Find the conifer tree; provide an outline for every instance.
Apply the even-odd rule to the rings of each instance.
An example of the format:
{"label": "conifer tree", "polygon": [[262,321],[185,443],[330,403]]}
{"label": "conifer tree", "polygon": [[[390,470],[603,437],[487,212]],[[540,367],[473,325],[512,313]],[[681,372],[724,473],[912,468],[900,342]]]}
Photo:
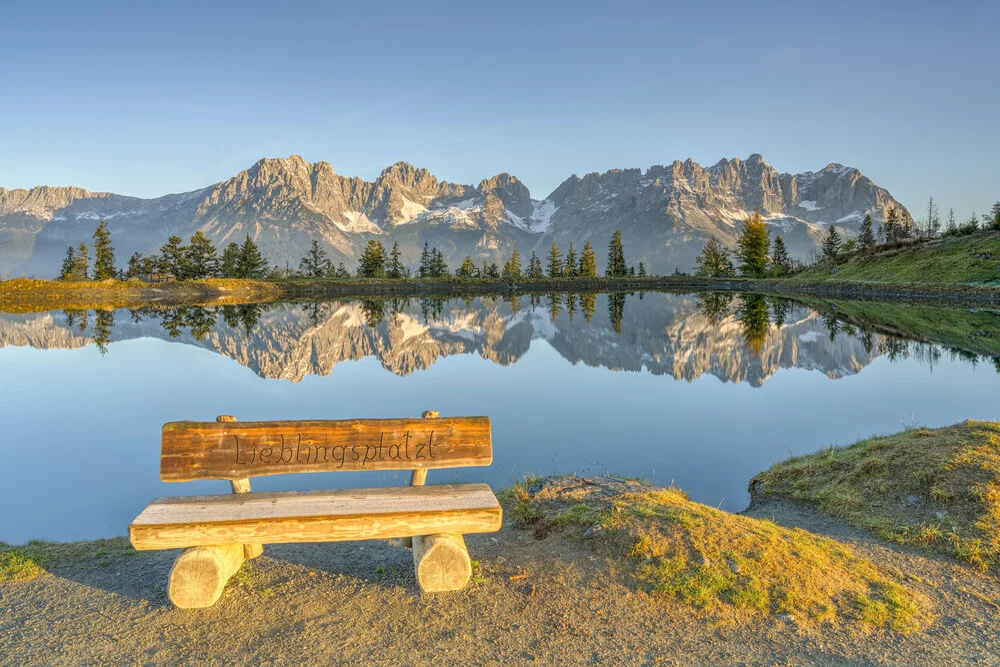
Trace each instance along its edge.
{"label": "conifer tree", "polygon": [[449,269],[441,251],[435,247],[431,249],[430,263],[430,267],[429,271],[430,277],[437,278],[446,277],[450,275]]}
{"label": "conifer tree", "polygon": [[696,265],[695,275],[700,277],[729,278],[735,276],[735,268],[727,250],[717,238],[711,237],[705,244],[695,261]]}
{"label": "conifer tree", "polygon": [[183,278],[185,262],[185,248],[183,247],[181,237],[174,235],[169,238],[160,248],[159,272],[170,274],[179,279]]}
{"label": "conifer tree", "polygon": [[876,239],[873,230],[873,222],[870,214],[866,214],[864,220],[861,225],[857,241],[861,249],[865,252],[870,252],[876,246]]}
{"label": "conifer tree", "polygon": [[953,209],[949,209],[949,212],[947,220],[945,229],[946,233],[954,233],[957,229],[957,224],[954,213]]}
{"label": "conifer tree", "polygon": [[394,242],[389,258],[387,276],[392,279],[402,279],[407,277],[407,272],[401,261],[401,253],[398,242]]}
{"label": "conifer tree", "polygon": [[1000,201],[997,201],[992,207],[990,212],[988,228],[994,230],[1000,230]]}
{"label": "conifer tree", "polygon": [[562,261],[561,254],[555,242],[552,243],[548,263],[548,275],[550,278],[561,277],[564,275],[564,271]]}
{"label": "conifer tree", "polygon": [[76,266],[75,253],[75,249],[71,246],[69,246],[61,266],[60,276],[60,280],[69,281],[74,279],[74,270]]}
{"label": "conifer tree", "polygon": [[938,212],[938,208],[934,201],[933,197],[930,197],[928,205],[926,225],[926,237],[931,238],[938,235],[940,225],[940,220]]}
{"label": "conifer tree", "polygon": [[899,215],[895,205],[890,205],[886,212],[882,229],[886,243],[893,244],[897,242],[901,237],[900,230]]}
{"label": "conifer tree", "polygon": [[771,264],[774,275],[781,276],[789,273],[792,267],[790,257],[785,244],[781,236],[777,234],[772,244],[771,255]]}
{"label": "conifer tree", "polygon": [[94,272],[94,280],[100,281],[115,278],[117,274],[117,270],[115,267],[115,259],[114,248],[111,244],[111,238],[110,233],[107,229],[107,223],[103,218],[100,222],[93,235],[93,244],[95,257]]}
{"label": "conifer tree", "polygon": [[317,239],[312,239],[309,249],[304,257],[300,261],[299,266],[299,270],[304,276],[312,278],[320,278],[328,274],[330,269],[331,263],[327,256],[326,251],[320,245]]}
{"label": "conifer tree", "polygon": [[622,243],[621,230],[616,230],[613,235],[609,247],[607,264],[605,275],[609,277],[622,277],[627,275],[628,271],[624,256],[624,252]]}
{"label": "conifer tree", "polygon": [[226,248],[223,253],[220,262],[220,272],[223,278],[234,278],[238,277],[238,268],[240,257],[240,246],[235,242],[231,242]]}
{"label": "conifer tree", "polygon": [[828,261],[836,261],[840,254],[841,246],[841,237],[836,225],[830,225],[827,235],[822,246],[822,250],[823,258]]}
{"label": "conifer tree", "polygon": [[457,271],[456,276],[463,279],[471,279],[479,276],[479,271],[469,255],[467,256]]}
{"label": "conifer tree", "polygon": [[571,241],[566,256],[564,269],[566,277],[572,278],[577,277],[579,271],[577,254]]}
{"label": "conifer tree", "polygon": [[360,259],[357,272],[358,276],[369,278],[381,278],[385,276],[386,258],[385,249],[381,241],[374,239],[370,239]]}
{"label": "conifer tree", "polygon": [[248,234],[246,234],[244,243],[240,246],[239,253],[239,258],[237,264],[237,277],[248,279],[261,279],[265,278],[268,272],[268,264],[261,253],[258,247]]}
{"label": "conifer tree", "polygon": [[498,267],[495,262],[489,265],[486,269],[486,277],[493,279],[498,279],[500,276],[500,272]]}
{"label": "conifer tree", "polygon": [[89,279],[89,253],[87,245],[82,242],[78,245],[75,255],[72,274],[75,281],[85,281]]}
{"label": "conifer tree", "polygon": [[766,275],[770,243],[766,227],[758,211],[754,212],[744,223],[743,229],[737,244],[736,256],[739,262],[739,270],[742,275],[753,278],[760,278]]}
{"label": "conifer tree", "polygon": [[522,276],[522,270],[519,252],[516,243],[513,248],[512,254],[508,261],[504,265],[502,273],[502,277],[506,279],[516,280],[520,280]]}
{"label": "conifer tree", "polygon": [[430,264],[431,258],[429,250],[429,245],[426,240],[421,253],[418,274],[420,278],[425,278],[430,277],[430,271],[431,267]]}
{"label": "conifer tree", "polygon": [[185,273],[184,278],[197,279],[204,279],[210,276],[214,276],[218,271],[218,261],[217,252],[211,240],[201,231],[197,231],[191,238],[190,242],[185,251]]}
{"label": "conifer tree", "polygon": [[580,277],[593,278],[597,278],[596,255],[589,238],[585,244],[580,260],[580,267],[578,273]]}
{"label": "conifer tree", "polygon": [[535,279],[544,278],[544,273],[541,261],[533,250],[529,263],[529,274],[531,278]]}
{"label": "conifer tree", "polygon": [[642,261],[639,262],[638,275],[640,277],[646,277],[647,273],[645,265]]}
{"label": "conifer tree", "polygon": [[141,253],[135,251],[128,261],[128,266],[125,275],[126,278],[130,278],[137,277],[145,272],[143,270],[144,258]]}

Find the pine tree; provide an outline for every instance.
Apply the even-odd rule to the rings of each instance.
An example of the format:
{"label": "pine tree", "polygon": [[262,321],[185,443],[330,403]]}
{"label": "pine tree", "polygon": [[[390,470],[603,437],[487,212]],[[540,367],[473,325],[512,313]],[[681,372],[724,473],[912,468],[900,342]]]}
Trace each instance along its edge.
{"label": "pine tree", "polygon": [[268,272],[268,264],[260,252],[259,248],[250,237],[247,233],[245,239],[239,250],[239,258],[237,264],[237,276],[246,279],[261,279],[265,278]]}
{"label": "pine tree", "polygon": [[190,242],[185,251],[185,271],[184,278],[195,279],[204,279],[215,275],[218,271],[218,261],[217,252],[212,242],[202,231],[198,231],[191,238]]}
{"label": "pine tree", "polygon": [[580,260],[580,267],[578,273],[579,277],[593,278],[597,278],[596,256],[595,252],[589,239],[588,239],[585,244]]}
{"label": "pine tree", "polygon": [[299,267],[300,273],[307,277],[314,278],[321,278],[329,273],[331,265],[326,252],[320,245],[317,239],[312,239],[309,249],[304,257],[300,260]]}
{"label": "pine tree", "polygon": [[360,259],[357,272],[358,276],[369,278],[381,278],[385,276],[386,256],[385,249],[381,241],[374,239],[370,239]]}
{"label": "pine tree", "polygon": [[777,234],[771,247],[771,264],[774,275],[781,276],[789,273],[792,267],[790,257],[785,244],[781,236]]}
{"label": "pine tree", "polygon": [[822,254],[824,259],[828,261],[836,261],[840,254],[841,244],[841,237],[836,225],[830,225],[827,236],[824,240],[822,247]]}
{"label": "pine tree", "polygon": [[622,277],[627,275],[627,268],[625,260],[621,234],[620,230],[616,230],[613,235],[609,246],[607,266],[604,274],[609,277]]}
{"label": "pine tree", "polygon": [[398,280],[407,277],[407,272],[401,260],[401,252],[398,243],[394,241],[392,249],[390,253],[388,266],[387,277]]}
{"label": "pine tree", "polygon": [[561,257],[561,253],[558,248],[555,242],[552,243],[548,263],[548,275],[550,278],[561,277],[564,275],[564,270]]}
{"label": "pine tree", "polygon": [[115,278],[117,274],[117,270],[115,267],[115,252],[114,248],[111,244],[111,238],[110,233],[107,229],[107,223],[103,218],[100,222],[93,235],[93,244],[95,257],[94,274],[94,280],[100,281]]}
{"label": "pine tree", "polygon": [[953,209],[949,209],[949,212],[946,224],[946,233],[954,233],[957,229],[957,223],[955,218]]}
{"label": "pine tree", "polygon": [[456,273],[456,277],[463,279],[471,279],[479,277],[479,271],[469,255],[467,256],[459,268]]}
{"label": "pine tree", "polygon": [[75,254],[75,250],[71,245],[67,249],[66,255],[61,265],[60,280],[69,281],[74,279],[74,270],[76,265]]}
{"label": "pine tree", "polygon": [[711,237],[704,245],[701,252],[695,260],[696,266],[695,275],[700,277],[729,278],[735,276],[735,268],[727,250],[717,238]]}
{"label": "pine tree", "polygon": [[1000,230],[1000,200],[992,206],[989,217],[989,223],[988,228],[994,230]]}
{"label": "pine tree", "polygon": [[537,256],[535,252],[533,251],[530,258],[528,271],[531,278],[535,279],[544,278],[544,273],[541,261]]}
{"label": "pine tree", "polygon": [[857,241],[862,250],[869,253],[876,245],[876,239],[873,230],[873,222],[870,214],[866,214],[864,220],[861,225]]}
{"label": "pine tree", "polygon": [[430,259],[429,245],[426,240],[421,254],[418,272],[419,278],[425,278],[430,277]]}
{"label": "pine tree", "polygon": [[185,263],[185,248],[183,247],[181,237],[174,235],[169,238],[160,248],[160,261],[159,272],[170,274],[179,279],[183,278]]}
{"label": "pine tree", "polygon": [[141,253],[135,251],[128,261],[128,267],[125,274],[126,278],[138,277],[144,273],[143,269],[144,259]]}
{"label": "pine tree", "polygon": [[571,241],[566,256],[564,269],[566,277],[572,278],[577,277],[579,271],[577,254]]}
{"label": "pine tree", "polygon": [[84,281],[89,279],[89,253],[87,245],[81,242],[78,246],[75,255],[72,274],[75,281]]}
{"label": "pine tree", "polygon": [[645,265],[642,261],[639,262],[638,275],[640,277],[646,277],[647,273]]}
{"label": "pine tree", "polygon": [[739,270],[742,275],[753,278],[765,277],[768,263],[768,254],[770,243],[766,227],[758,211],[754,212],[744,223],[743,229],[737,244],[736,257],[739,262]]}
{"label": "pine tree", "polygon": [[503,268],[502,275],[503,278],[513,280],[520,280],[522,276],[522,270],[519,252],[516,244],[515,244],[510,258],[505,264]]}
{"label": "pine tree", "polygon": [[226,248],[223,253],[220,262],[220,267],[219,271],[222,277],[227,278],[238,278],[238,268],[240,256],[240,248],[237,243],[231,242]]}

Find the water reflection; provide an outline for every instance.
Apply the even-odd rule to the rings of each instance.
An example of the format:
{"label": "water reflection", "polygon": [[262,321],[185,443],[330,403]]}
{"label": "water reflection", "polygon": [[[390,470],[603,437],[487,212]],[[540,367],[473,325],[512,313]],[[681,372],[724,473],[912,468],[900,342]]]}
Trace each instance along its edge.
{"label": "water reflection", "polygon": [[[545,338],[570,361],[620,370],[639,370],[691,379],[708,372],[728,381],[747,381],[758,387],[780,367],[812,368],[835,378],[853,374],[881,355],[893,360],[912,358],[933,368],[944,353],[974,365],[985,361],[1000,369],[1000,356],[950,341],[940,344],[921,330],[905,332],[897,325],[862,321],[835,307],[819,312],[790,300],[750,293],[709,292],[696,294],[620,293],[561,293],[450,298],[370,298],[358,301],[328,301],[139,309],[128,311],[128,317],[109,311],[68,310],[58,313],[0,317],[0,344],[48,347],[95,345],[102,355],[108,353],[110,343],[148,335],[199,345],[233,358],[265,377],[280,377],[296,381],[313,374],[325,375],[340,361],[374,355],[392,372],[406,374],[429,367],[438,359],[457,354],[476,353],[499,364],[515,363],[528,349],[532,339]],[[969,328],[982,327],[983,312],[956,309],[941,316],[954,319],[973,312],[978,319]],[[595,317],[601,299],[607,317]]]}

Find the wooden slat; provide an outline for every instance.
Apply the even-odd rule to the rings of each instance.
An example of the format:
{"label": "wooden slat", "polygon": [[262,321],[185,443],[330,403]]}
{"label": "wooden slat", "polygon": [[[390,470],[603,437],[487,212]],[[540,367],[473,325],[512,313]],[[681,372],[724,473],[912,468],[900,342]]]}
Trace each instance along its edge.
{"label": "wooden slat", "polygon": [[327,421],[217,422],[174,422],[163,425],[160,475],[163,481],[187,481],[199,479],[238,479],[283,473],[423,469],[489,465],[493,459],[489,417],[456,417],[432,419],[370,419]]}
{"label": "wooden slat", "polygon": [[233,543],[273,543],[341,541],[388,538],[441,533],[462,534],[498,531],[501,525],[502,510],[490,487],[486,483],[413,487],[302,492],[257,493],[156,499],[134,520],[129,529],[132,544],[137,550],[164,549]]}

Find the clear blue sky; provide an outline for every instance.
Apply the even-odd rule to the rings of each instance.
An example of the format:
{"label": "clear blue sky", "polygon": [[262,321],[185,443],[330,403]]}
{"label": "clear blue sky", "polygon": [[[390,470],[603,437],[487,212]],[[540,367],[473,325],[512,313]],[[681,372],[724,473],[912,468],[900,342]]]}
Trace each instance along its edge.
{"label": "clear blue sky", "polygon": [[504,170],[518,175],[540,199],[571,173],[660,164],[689,157],[705,164],[758,151],[780,171],[816,170],[833,161],[856,166],[921,215],[929,194],[962,217],[1000,198],[1000,2],[684,2],[520,3],[346,2],[305,4],[272,0],[268,2],[6,3],[0,53],[0,187],[70,184],[144,197],[192,189],[229,177],[261,157],[299,153],[309,160],[329,160],[339,173],[371,178],[392,161],[407,160],[447,180],[468,183]]}

